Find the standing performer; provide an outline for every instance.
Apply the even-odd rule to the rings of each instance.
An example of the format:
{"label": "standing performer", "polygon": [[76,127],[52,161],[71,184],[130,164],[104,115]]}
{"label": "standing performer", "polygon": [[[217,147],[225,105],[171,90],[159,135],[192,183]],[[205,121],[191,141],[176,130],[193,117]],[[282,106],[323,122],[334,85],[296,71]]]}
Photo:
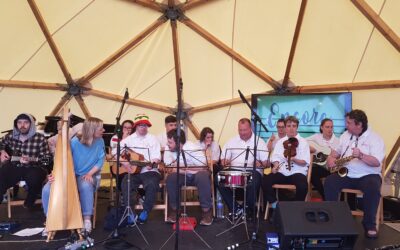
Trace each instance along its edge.
{"label": "standing performer", "polygon": [[[251,214],[253,210],[255,198],[259,190],[262,176],[262,169],[260,168],[267,166],[268,158],[266,143],[261,139],[257,137],[258,145],[257,157],[254,157],[254,138],[255,136],[251,128],[251,121],[246,118],[241,118],[238,123],[238,135],[228,141],[224,146],[222,151],[221,162],[224,167],[231,167],[231,170],[236,170],[249,172],[253,173],[253,162],[256,160],[257,167],[262,167],[257,169],[252,180],[247,183],[246,190],[247,193],[246,198],[246,203],[248,207],[247,214]],[[243,212],[243,208],[235,201],[234,201],[232,196],[233,192],[231,188],[218,185],[218,189],[228,207],[230,212],[233,212],[237,217]],[[236,211],[233,211],[233,202],[236,202],[234,206]],[[253,192],[253,185],[255,186],[256,193]]]}
{"label": "standing performer", "polygon": [[[176,203],[177,194],[183,185],[196,186],[198,189],[200,204],[202,211],[202,218],[200,222],[201,225],[211,225],[213,221],[212,212],[212,199],[210,171],[207,169],[200,170],[194,166],[204,167],[207,163],[206,156],[200,146],[190,141],[186,141],[186,137],[184,131],[181,131],[180,140],[179,140],[176,129],[167,132],[168,143],[164,155],[164,162],[167,168],[170,166],[176,167],[177,157],[177,150],[180,146],[181,152],[179,161],[181,170],[180,171],[179,182],[180,180],[178,190],[176,186],[178,174],[175,172],[176,168],[173,169],[175,173],[170,173],[167,178],[166,183],[168,194],[168,199],[170,208],[170,212],[167,218],[167,223],[176,223],[176,213],[178,205]],[[186,171],[182,169],[186,166],[189,168]]]}
{"label": "standing performer", "polygon": [[[91,217],[93,215],[94,203],[94,193],[100,183],[100,174],[104,163],[105,153],[105,148],[104,141],[102,137],[104,132],[102,120],[94,117],[91,117],[84,121],[82,128],[82,133],[71,139],[71,149],[73,160],[80,201],[84,224],[84,228],[87,232],[91,232],[92,228]],[[47,184],[43,187],[42,194],[42,202],[45,215],[47,215],[51,184],[52,183],[57,180],[51,175],[49,175]]]}
{"label": "standing performer", "polygon": [[0,157],[2,166],[0,169],[0,197],[3,197],[8,188],[12,187],[17,183],[22,180],[26,181],[28,188],[28,194],[24,202],[24,207],[31,208],[34,206],[35,201],[40,193],[42,186],[47,174],[47,170],[40,163],[40,158],[45,158],[49,159],[51,156],[47,141],[43,135],[36,132],[36,127],[33,119],[31,115],[24,113],[18,115],[14,121],[13,131],[2,138],[0,143],[1,157]]}
{"label": "standing performer", "polygon": [[161,148],[162,152],[164,150],[167,144],[167,133],[172,130],[177,128],[177,120],[175,116],[171,115],[168,115],[170,116],[165,117],[165,132],[161,133],[157,136],[157,140],[159,141]]}
{"label": "standing performer", "polygon": [[[125,176],[122,182],[122,187],[123,203],[126,207],[128,200],[132,198],[132,192],[134,196],[136,196],[139,186],[143,185],[145,196],[143,204],[143,209],[138,218],[138,222],[142,224],[146,222],[156,200],[156,196],[159,189],[159,183],[161,179],[161,175],[157,168],[153,168],[153,166],[157,166],[161,159],[160,150],[160,145],[155,136],[149,133],[147,128],[152,126],[148,116],[144,114],[137,114],[134,120],[134,128],[136,132],[121,141],[121,150],[125,150],[132,151],[143,156],[145,161],[153,163],[140,169],[140,173],[133,173],[132,171],[136,166],[135,165],[123,160],[121,162],[122,167],[128,172],[131,172],[130,179],[130,189],[128,193],[128,175]],[[130,202],[130,203],[133,208],[136,202]],[[116,150],[114,150],[112,154],[116,154]],[[129,192],[131,197],[127,197]]]}
{"label": "standing performer", "polygon": [[333,122],[330,118],[326,118],[321,121],[320,128],[320,133],[311,136],[306,138],[310,146],[310,152],[314,154],[315,159],[312,167],[311,182],[316,189],[325,201],[323,185],[321,179],[326,177],[331,174],[326,165],[326,160],[329,155],[331,151],[339,146],[339,139],[334,135],[333,130]]}
{"label": "standing performer", "polygon": [[264,176],[262,184],[264,195],[264,199],[272,204],[272,208],[275,208],[277,203],[277,199],[275,191],[272,186],[275,184],[292,184],[296,186],[296,191],[295,200],[300,201],[304,201],[308,190],[307,177],[307,172],[310,162],[310,150],[307,141],[299,135],[297,131],[299,122],[297,118],[293,116],[289,116],[285,118],[286,136],[278,141],[271,158],[271,161],[273,165],[272,174]]}
{"label": "standing performer", "polygon": [[341,177],[337,174],[333,174],[327,177],[325,181],[325,196],[327,201],[337,201],[340,193],[343,188],[360,189],[363,193],[363,200],[362,204],[364,209],[364,215],[362,223],[364,227],[366,236],[370,238],[376,238],[378,234],[376,227],[376,215],[381,195],[380,190],[382,181],[381,174],[382,163],[385,156],[385,148],[383,139],[368,127],[368,120],[364,111],[355,109],[346,114],[346,126],[347,130],[340,138],[340,143],[338,147],[332,151],[329,157],[327,163],[329,167],[335,167],[337,158],[350,157],[346,167],[348,170],[347,176]]}

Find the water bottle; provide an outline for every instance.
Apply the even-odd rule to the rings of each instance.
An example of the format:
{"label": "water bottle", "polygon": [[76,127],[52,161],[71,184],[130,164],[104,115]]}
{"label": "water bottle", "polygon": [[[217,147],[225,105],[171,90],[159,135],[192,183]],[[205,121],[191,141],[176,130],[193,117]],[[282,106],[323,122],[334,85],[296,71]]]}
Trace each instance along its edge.
{"label": "water bottle", "polygon": [[222,201],[222,198],[218,190],[217,192],[217,212],[216,217],[220,219],[224,218],[224,205]]}

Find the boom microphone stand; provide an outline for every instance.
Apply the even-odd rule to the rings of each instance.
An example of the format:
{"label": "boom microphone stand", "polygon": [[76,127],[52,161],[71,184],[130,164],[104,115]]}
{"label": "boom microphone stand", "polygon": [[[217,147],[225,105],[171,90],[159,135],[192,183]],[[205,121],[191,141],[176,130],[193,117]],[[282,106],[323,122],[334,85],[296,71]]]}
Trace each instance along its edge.
{"label": "boom microphone stand", "polygon": [[[264,124],[262,123],[261,119],[255,111],[254,111],[249,103],[241,92],[242,91],[238,90],[239,95],[243,103],[245,103],[249,108],[251,112],[252,118],[254,125],[254,150],[253,173],[253,180],[254,182],[256,173],[257,151],[257,144],[258,146],[257,134],[262,131],[257,132],[257,123],[259,123],[261,128],[263,128],[265,132],[268,132],[268,130]],[[253,204],[253,231],[250,240],[248,240],[244,242],[238,244],[239,246],[243,245],[248,244],[249,249],[253,249],[253,248],[256,244],[263,245],[264,249],[265,247],[265,243],[260,241],[257,239],[257,235],[259,227],[259,218],[257,218],[255,205],[256,203],[257,195],[256,189],[254,184],[253,182],[252,189],[254,197]]]}
{"label": "boom microphone stand", "polygon": [[[116,178],[115,176],[116,182],[116,200],[115,204],[116,210],[116,217],[118,221],[119,215],[119,205],[120,193],[118,188],[119,184],[118,175],[119,177],[119,170],[121,166],[120,162],[121,148],[120,142],[122,139],[122,131],[120,121],[123,109],[125,105],[126,101],[129,97],[128,89],[126,89],[120,108],[119,112],[116,118],[116,126],[115,130],[118,138],[117,144],[116,161],[117,166],[116,171]],[[106,241],[104,245],[106,249],[117,249],[115,248],[123,249],[130,248],[134,246],[134,245],[122,239],[119,233],[118,228],[121,223],[116,223],[115,228]]]}

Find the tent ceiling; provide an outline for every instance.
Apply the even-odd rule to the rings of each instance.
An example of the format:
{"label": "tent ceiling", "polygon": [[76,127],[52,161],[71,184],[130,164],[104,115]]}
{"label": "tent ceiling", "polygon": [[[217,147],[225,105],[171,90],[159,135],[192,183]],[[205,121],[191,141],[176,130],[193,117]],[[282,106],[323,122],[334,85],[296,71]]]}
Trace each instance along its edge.
{"label": "tent ceiling", "polygon": [[[236,90],[241,89],[245,94],[271,92],[308,92],[347,91],[355,89],[400,88],[400,23],[398,13],[400,1],[392,0],[338,0],[334,1],[306,0],[190,0],[186,1],[116,0],[31,0],[23,1],[5,0],[0,2],[0,28],[2,35],[0,42],[0,91],[1,103],[8,99],[9,94],[22,96],[26,93],[33,93],[29,101],[45,100],[45,107],[41,106],[39,111],[29,107],[31,111],[40,115],[56,114],[64,103],[70,102],[85,115],[96,115],[111,123],[126,88],[130,90],[129,111],[135,113],[139,110],[160,115],[174,112],[177,99],[177,87],[182,79],[184,100],[187,105],[193,134],[198,134],[197,128],[205,125],[203,112],[213,110],[218,117],[215,127],[221,130],[220,136],[225,137],[224,124],[245,110],[231,105],[240,103]],[[4,116],[10,119],[17,110]],[[43,96],[38,96],[38,89],[43,90]],[[7,128],[9,124],[2,124],[0,129]]]}

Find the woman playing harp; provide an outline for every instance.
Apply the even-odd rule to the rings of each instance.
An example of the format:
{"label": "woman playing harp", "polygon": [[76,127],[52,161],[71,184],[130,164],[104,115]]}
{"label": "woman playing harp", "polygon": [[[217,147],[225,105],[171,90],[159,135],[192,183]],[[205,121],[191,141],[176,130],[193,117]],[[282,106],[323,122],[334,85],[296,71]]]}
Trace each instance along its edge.
{"label": "woman playing harp", "polygon": [[[91,220],[91,216],[93,215],[94,193],[100,181],[100,174],[104,161],[105,156],[104,143],[102,136],[104,131],[102,120],[94,117],[91,117],[84,121],[81,133],[71,139],[71,148],[74,165],[74,169],[76,178],[84,223],[84,228],[87,232],[91,232],[92,227]],[[43,209],[46,216],[47,215],[51,184],[55,181],[57,181],[51,173],[48,177],[48,183],[43,187],[42,194]]]}

